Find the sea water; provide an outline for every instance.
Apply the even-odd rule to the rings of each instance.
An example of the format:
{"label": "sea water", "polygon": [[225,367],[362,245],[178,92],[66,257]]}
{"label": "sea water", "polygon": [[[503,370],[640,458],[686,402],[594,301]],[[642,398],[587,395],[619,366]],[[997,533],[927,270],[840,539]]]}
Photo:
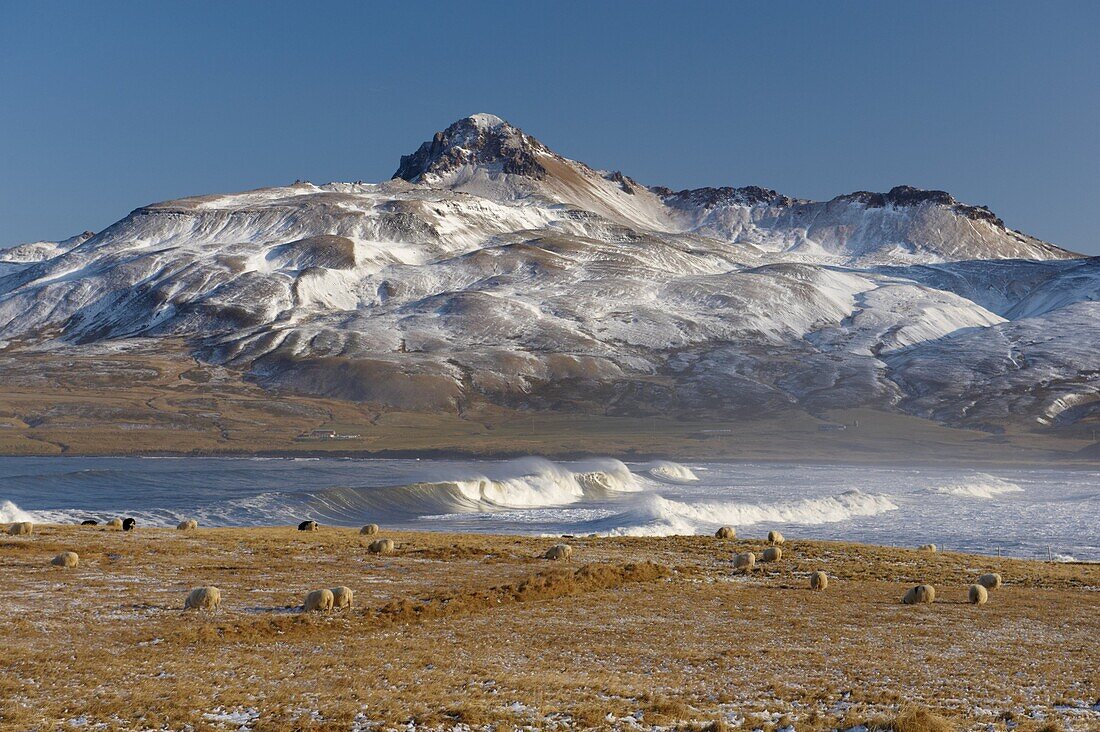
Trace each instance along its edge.
{"label": "sea water", "polygon": [[506,461],[306,458],[19,458],[0,458],[0,521],[78,522],[84,519],[134,515],[141,525],[171,526],[183,518],[195,518],[204,526],[244,526],[292,524],[308,518],[330,525],[356,526],[370,521],[394,528],[498,533],[635,535],[710,534],[720,525],[733,525],[743,537],[763,536],[774,527],[788,536],[907,546],[934,543],[948,550],[1033,558],[1100,561],[1100,472],[1087,470],[922,468],[698,462],[624,463],[613,459],[555,462],[533,458]]}

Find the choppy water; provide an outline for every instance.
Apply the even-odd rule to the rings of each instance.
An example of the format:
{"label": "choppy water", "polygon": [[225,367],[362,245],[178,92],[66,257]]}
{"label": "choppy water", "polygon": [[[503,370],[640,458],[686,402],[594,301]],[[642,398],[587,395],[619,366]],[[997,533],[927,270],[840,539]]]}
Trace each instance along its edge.
{"label": "choppy water", "polygon": [[135,516],[143,525],[172,525],[182,518],[196,518],[205,526],[292,524],[309,517],[326,524],[355,526],[370,521],[401,528],[514,533],[688,534],[713,532],[718,525],[733,524],[742,536],[762,535],[774,527],[793,537],[836,539],[907,546],[933,542],[950,549],[992,554],[1100,560],[1100,472],[1044,469],[986,471],[839,466],[702,463],[622,463],[611,459],[553,463],[538,459],[503,461],[213,458],[0,458],[0,521],[25,520],[68,522],[119,515]]}

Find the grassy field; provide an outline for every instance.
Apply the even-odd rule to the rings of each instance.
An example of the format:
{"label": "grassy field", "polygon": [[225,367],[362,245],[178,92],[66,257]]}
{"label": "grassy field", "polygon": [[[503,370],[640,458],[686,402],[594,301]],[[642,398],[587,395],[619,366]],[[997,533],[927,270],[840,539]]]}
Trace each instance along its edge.
{"label": "grassy field", "polygon": [[[906,732],[956,730],[1100,730],[1100,565],[1049,563],[830,542],[805,542],[789,536],[782,559],[741,576],[732,570],[732,553],[765,548],[758,539],[720,540],[708,537],[576,538],[571,562],[552,562],[538,558],[555,538],[381,532],[398,544],[394,556],[371,555],[356,530],[326,527],[311,533],[279,528],[114,531],[102,527],[38,526],[31,536],[0,537],[0,639],[0,729],[343,730],[392,729],[690,729],[833,730],[863,725]],[[299,607],[309,589],[347,585],[357,592],[354,609],[304,615]],[[967,586],[985,571],[1000,571],[1006,582],[983,607],[967,604]],[[219,611],[182,611],[189,587],[216,584],[224,597]],[[925,607],[900,605],[902,593],[918,581],[936,585],[938,601]],[[49,560],[62,550],[77,551],[82,560],[75,570],[52,567]],[[826,570],[831,584],[821,593],[807,589],[808,572]]]}
{"label": "grassy field", "polygon": [[[839,410],[814,415],[797,410],[720,420],[671,416],[629,417],[589,413],[532,412],[480,405],[453,412],[403,412],[367,404],[267,392],[225,368],[198,364],[179,343],[175,351],[164,352],[171,344],[161,343],[157,356],[141,351],[27,353],[9,350],[0,353],[0,455],[244,454],[435,455],[509,456],[537,454],[552,457],[589,455],[683,459],[921,463],[1097,465],[1100,458],[1092,434],[1024,430],[1007,425],[1003,434],[949,428],[924,419],[866,409]],[[334,430],[348,439],[300,439],[312,430]]]}

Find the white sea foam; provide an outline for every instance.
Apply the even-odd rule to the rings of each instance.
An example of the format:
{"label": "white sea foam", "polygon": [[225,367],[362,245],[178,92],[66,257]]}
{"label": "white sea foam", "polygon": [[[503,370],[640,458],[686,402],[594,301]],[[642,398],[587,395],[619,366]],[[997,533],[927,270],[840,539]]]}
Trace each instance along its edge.
{"label": "white sea foam", "polygon": [[1086,562],[1100,559],[1100,538],[1095,530],[1100,504],[1100,472],[1083,470],[998,470],[995,477],[968,470],[928,468],[920,471],[862,466],[806,466],[721,463],[689,464],[698,481],[674,480],[687,475],[650,461],[627,465],[614,460],[551,462],[544,460],[364,460],[206,459],[0,458],[0,522],[77,523],[85,519],[136,518],[140,527],[172,526],[189,517],[208,527],[292,525],[309,518],[329,526],[359,526],[370,521],[392,528],[542,534],[709,534],[719,525],[734,525],[742,535],[759,535],[774,527],[799,538],[838,539],[909,546],[930,542],[964,551],[1046,559],[1049,551]]}
{"label": "white sea foam", "polygon": [[773,504],[732,501],[702,501],[689,504],[654,494],[646,496],[639,506],[624,515],[614,517],[613,522],[620,525],[607,532],[612,535],[660,535],[693,534],[712,531],[715,526],[726,524],[740,526],[764,523],[814,525],[842,521],[857,516],[869,516],[899,509],[888,497],[851,490],[835,496],[779,502]]}
{"label": "white sea foam", "polygon": [[698,482],[699,478],[690,468],[681,464],[669,461],[656,461],[647,465],[647,470],[650,475],[658,479],[678,483]]}
{"label": "white sea foam", "polygon": [[35,520],[32,515],[22,510],[11,501],[5,500],[0,502],[0,524],[5,523],[15,523]]}
{"label": "white sea foam", "polygon": [[1022,492],[1023,488],[1016,484],[985,473],[978,473],[961,482],[947,483],[931,488],[932,492],[960,497],[987,499],[1006,493]]}
{"label": "white sea foam", "polygon": [[420,488],[420,493],[434,488],[441,492],[456,491],[463,499],[479,506],[485,505],[502,508],[524,508],[565,505],[603,494],[640,491],[641,487],[626,465],[616,460],[595,461],[568,469],[547,460],[530,458],[511,462],[503,471],[497,470],[495,477],[481,476],[421,483],[407,488]]}

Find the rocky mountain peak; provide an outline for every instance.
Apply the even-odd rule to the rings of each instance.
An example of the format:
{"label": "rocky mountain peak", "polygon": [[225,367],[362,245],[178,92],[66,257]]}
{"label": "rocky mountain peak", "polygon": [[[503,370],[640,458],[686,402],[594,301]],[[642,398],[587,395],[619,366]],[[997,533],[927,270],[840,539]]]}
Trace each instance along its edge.
{"label": "rocky mountain peak", "polygon": [[444,130],[436,133],[431,140],[423,143],[413,154],[402,156],[399,167],[392,177],[412,182],[421,182],[444,177],[465,166],[483,166],[496,169],[503,173],[541,179],[547,175],[547,171],[539,161],[540,157],[554,155],[542,143],[495,115],[480,113],[456,121]]}
{"label": "rocky mountain peak", "polygon": [[888,193],[860,191],[837,197],[835,201],[855,202],[861,203],[869,208],[900,207],[913,207],[929,204],[951,207],[955,212],[974,220],[985,220],[998,227],[1005,228],[1004,222],[985,206],[962,204],[949,193],[941,190],[928,190],[906,185],[894,186]]}

